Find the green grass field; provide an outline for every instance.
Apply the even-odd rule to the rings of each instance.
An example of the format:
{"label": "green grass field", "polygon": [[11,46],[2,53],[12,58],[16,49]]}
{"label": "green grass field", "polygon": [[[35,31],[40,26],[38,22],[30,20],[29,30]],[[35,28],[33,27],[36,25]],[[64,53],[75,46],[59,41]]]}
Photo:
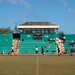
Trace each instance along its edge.
{"label": "green grass field", "polygon": [[[75,57],[73,56],[0,56],[0,75],[75,75]],[[38,58],[38,63],[37,61]]]}

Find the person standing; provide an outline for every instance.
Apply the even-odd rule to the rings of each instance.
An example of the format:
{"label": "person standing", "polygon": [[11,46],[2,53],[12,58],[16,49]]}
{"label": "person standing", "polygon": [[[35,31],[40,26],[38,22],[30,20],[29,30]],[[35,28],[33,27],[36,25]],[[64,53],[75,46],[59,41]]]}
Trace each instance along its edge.
{"label": "person standing", "polygon": [[41,52],[44,56],[44,48],[42,46],[42,52]]}
{"label": "person standing", "polygon": [[35,54],[38,54],[38,47],[36,46],[35,50],[36,50]]}
{"label": "person standing", "polygon": [[60,50],[58,45],[57,44],[58,55],[60,55]]}
{"label": "person standing", "polygon": [[70,52],[71,56],[74,52],[75,51],[74,47],[72,47]]}
{"label": "person standing", "polygon": [[2,52],[3,56],[4,54],[4,49]]}

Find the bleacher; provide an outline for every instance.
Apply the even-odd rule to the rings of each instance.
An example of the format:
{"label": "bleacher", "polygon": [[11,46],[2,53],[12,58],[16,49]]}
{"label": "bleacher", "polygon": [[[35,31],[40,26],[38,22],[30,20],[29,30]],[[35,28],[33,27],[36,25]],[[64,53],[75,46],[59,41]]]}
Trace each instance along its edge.
{"label": "bleacher", "polygon": [[51,38],[54,39],[55,39],[55,37],[56,35],[53,36],[50,34],[51,35],[47,34],[43,34],[43,38],[40,40],[34,40],[33,38],[33,34],[21,34],[20,37],[20,49],[19,47],[20,51],[18,51],[22,54],[35,54],[35,49],[37,45],[39,54],[41,54],[42,50],[42,46],[44,49],[45,54],[55,54],[56,52],[56,47],[55,42],[51,42],[47,40]]}
{"label": "bleacher", "polygon": [[56,52],[56,46],[55,42],[53,42],[49,44],[49,47],[48,45],[45,49],[44,47],[45,53],[46,54],[56,54],[57,50]]}
{"label": "bleacher", "polygon": [[[56,54],[57,53],[56,48],[57,50],[55,42],[55,38],[57,38],[58,34],[54,34],[56,33],[52,34],[42,34],[42,39],[39,40],[35,39],[34,40],[34,35],[32,34],[20,34],[20,38],[19,53],[22,54],[35,54],[35,48],[38,47],[38,51],[40,55],[42,51],[42,46],[44,50],[45,55],[46,54]],[[0,34],[0,53],[1,55],[4,50],[4,54],[8,54],[10,51],[12,47],[12,45],[13,35],[11,34]],[[75,34],[65,34],[66,40],[66,42],[64,44],[64,49],[67,50],[67,53],[70,54],[71,47],[70,43],[72,40],[75,41]],[[49,41],[52,39],[54,41]],[[75,43],[74,46],[75,48]]]}
{"label": "bleacher", "polygon": [[75,40],[75,34],[65,34],[65,36],[68,41]]}
{"label": "bleacher", "polygon": [[67,50],[67,53],[70,54],[71,46],[70,47],[69,42],[65,42],[64,45],[65,50]]}
{"label": "bleacher", "polygon": [[75,40],[75,34],[65,34],[66,39],[66,43],[65,41],[64,46],[65,50],[67,50],[67,52],[69,55],[71,48],[70,42]]}
{"label": "bleacher", "polygon": [[[39,41],[35,40],[25,40],[27,41],[22,41],[24,42],[20,41],[20,51],[21,53],[25,53],[26,52],[29,54],[30,52],[30,54],[34,54],[35,52],[36,45],[38,47],[39,51],[40,54],[41,52],[41,47],[43,47],[49,45],[49,42],[42,41],[38,40]],[[29,51],[29,52],[28,53],[28,51]],[[25,51],[25,52],[24,52],[24,51]]]}
{"label": "bleacher", "polygon": [[4,52],[4,54],[8,54],[10,52],[12,44],[12,38],[13,40],[12,34],[0,34],[0,53],[1,55],[3,50]]}

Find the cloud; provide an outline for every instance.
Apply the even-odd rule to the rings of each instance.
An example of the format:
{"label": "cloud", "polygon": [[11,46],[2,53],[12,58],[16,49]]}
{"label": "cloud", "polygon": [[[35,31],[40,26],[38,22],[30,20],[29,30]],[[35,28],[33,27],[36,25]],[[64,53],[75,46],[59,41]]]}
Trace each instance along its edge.
{"label": "cloud", "polygon": [[21,21],[22,23],[25,22],[29,21],[30,17],[30,14],[28,13],[21,13],[20,16],[22,18]]}
{"label": "cloud", "polygon": [[68,6],[68,2],[67,2],[64,0],[60,0],[60,2],[64,5],[62,6],[67,7]]}
{"label": "cloud", "polygon": [[59,0],[63,5],[66,9],[68,13],[70,18],[73,19],[75,19],[75,14],[74,16],[75,12],[75,9],[71,7],[69,2],[66,2],[66,0]]}
{"label": "cloud", "polygon": [[31,8],[33,7],[25,0],[19,0],[20,3],[25,5],[26,7]]}
{"label": "cloud", "polygon": [[73,20],[74,19],[75,21],[75,9],[69,8],[68,11],[71,19]]}
{"label": "cloud", "polygon": [[71,15],[70,18],[73,20],[75,20],[75,16]]}
{"label": "cloud", "polygon": [[11,3],[16,4],[18,3],[17,0],[6,0],[6,1]]}
{"label": "cloud", "polygon": [[70,13],[75,13],[75,9],[73,9],[69,8],[68,11]]}
{"label": "cloud", "polygon": [[28,8],[32,8],[33,7],[29,4],[31,3],[29,3],[25,0],[0,0],[0,2],[8,2],[14,4],[20,4],[24,5]]}
{"label": "cloud", "polygon": [[62,6],[67,7],[67,11],[70,13],[74,13],[75,11],[75,9],[70,8],[69,4],[71,3],[69,3],[64,0],[58,0],[64,5]]}

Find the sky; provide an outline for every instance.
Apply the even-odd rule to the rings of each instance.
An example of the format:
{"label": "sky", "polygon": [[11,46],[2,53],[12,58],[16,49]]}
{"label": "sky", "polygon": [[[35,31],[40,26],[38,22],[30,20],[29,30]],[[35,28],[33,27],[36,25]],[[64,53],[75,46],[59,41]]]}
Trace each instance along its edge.
{"label": "sky", "polygon": [[62,31],[66,34],[75,34],[75,0],[0,0],[0,28],[5,27],[10,27],[13,31],[15,27],[16,26],[26,22],[51,22],[55,24],[59,25],[59,31]]}

